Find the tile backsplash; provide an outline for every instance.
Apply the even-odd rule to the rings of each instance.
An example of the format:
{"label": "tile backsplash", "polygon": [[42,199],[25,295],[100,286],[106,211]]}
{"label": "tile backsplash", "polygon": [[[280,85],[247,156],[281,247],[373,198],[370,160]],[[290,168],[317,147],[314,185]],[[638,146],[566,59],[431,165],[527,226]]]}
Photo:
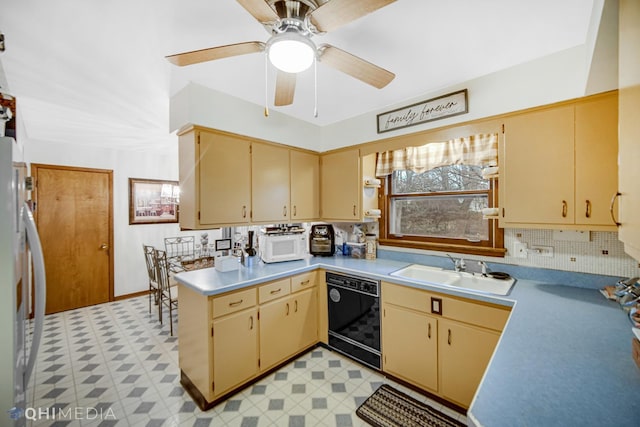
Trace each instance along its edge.
{"label": "tile backsplash", "polygon": [[[508,264],[605,275],[630,277],[640,275],[640,269],[637,261],[627,255],[624,251],[623,243],[618,240],[618,234],[614,232],[590,232],[589,241],[573,241],[555,240],[553,230],[517,229],[505,229],[505,245],[507,252],[503,262]],[[533,245],[552,248],[553,254],[549,257],[530,249]],[[521,258],[516,256],[519,244],[527,244],[526,258]]]}

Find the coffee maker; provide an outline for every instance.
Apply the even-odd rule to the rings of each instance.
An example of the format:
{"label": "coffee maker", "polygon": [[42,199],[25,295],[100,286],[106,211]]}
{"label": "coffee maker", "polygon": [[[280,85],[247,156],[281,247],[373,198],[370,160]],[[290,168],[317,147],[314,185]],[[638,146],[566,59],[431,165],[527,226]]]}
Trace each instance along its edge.
{"label": "coffee maker", "polygon": [[335,238],[333,226],[330,224],[318,224],[312,225],[311,229],[309,243],[310,241],[310,254],[317,256],[332,256],[334,253],[334,248]]}

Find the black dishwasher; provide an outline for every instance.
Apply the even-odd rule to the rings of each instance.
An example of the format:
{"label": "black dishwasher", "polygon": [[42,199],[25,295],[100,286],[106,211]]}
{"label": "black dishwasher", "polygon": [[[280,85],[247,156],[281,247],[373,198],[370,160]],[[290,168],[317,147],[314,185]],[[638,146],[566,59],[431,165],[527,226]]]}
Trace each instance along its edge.
{"label": "black dishwasher", "polygon": [[379,296],[380,282],[366,278],[327,272],[326,277],[328,303],[329,347],[377,370],[381,370],[380,333],[380,307]]}

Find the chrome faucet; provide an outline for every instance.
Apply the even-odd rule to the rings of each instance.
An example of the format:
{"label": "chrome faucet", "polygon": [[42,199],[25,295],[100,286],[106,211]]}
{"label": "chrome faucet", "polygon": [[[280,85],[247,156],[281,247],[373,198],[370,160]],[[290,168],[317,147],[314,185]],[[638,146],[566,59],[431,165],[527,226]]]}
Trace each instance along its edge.
{"label": "chrome faucet", "polygon": [[479,261],[478,264],[481,268],[481,274],[483,277],[487,277],[488,268],[487,264],[483,261]]}
{"label": "chrome faucet", "polygon": [[459,272],[467,270],[466,269],[466,265],[465,261],[462,257],[458,260],[454,259],[450,254],[446,254],[451,260],[453,262],[455,271]]}

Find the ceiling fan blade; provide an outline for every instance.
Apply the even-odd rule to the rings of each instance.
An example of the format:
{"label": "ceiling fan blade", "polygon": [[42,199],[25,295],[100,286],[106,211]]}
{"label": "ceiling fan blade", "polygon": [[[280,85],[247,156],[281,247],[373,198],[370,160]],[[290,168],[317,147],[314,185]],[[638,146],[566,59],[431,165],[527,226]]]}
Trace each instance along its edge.
{"label": "ceiling fan blade", "polygon": [[334,30],[344,25],[396,1],[397,0],[331,0],[319,7],[310,14],[312,23],[320,32],[326,32]]}
{"label": "ceiling fan blade", "polygon": [[283,106],[292,104],[294,96],[296,83],[296,74],[284,72],[279,70],[277,74],[276,82],[275,97],[274,106]]}
{"label": "ceiling fan blade", "polygon": [[183,66],[230,57],[235,56],[264,51],[265,47],[265,43],[254,41],[208,48],[167,56],[166,59],[170,62],[179,66]]}
{"label": "ceiling fan blade", "polygon": [[366,83],[379,89],[383,88],[395,78],[395,74],[362,59],[345,51],[330,45],[324,44],[318,48],[319,61],[329,66],[352,76]]}
{"label": "ceiling fan blade", "polygon": [[237,0],[238,3],[244,8],[257,20],[262,23],[277,21],[279,18],[275,11],[267,4],[265,0]]}

